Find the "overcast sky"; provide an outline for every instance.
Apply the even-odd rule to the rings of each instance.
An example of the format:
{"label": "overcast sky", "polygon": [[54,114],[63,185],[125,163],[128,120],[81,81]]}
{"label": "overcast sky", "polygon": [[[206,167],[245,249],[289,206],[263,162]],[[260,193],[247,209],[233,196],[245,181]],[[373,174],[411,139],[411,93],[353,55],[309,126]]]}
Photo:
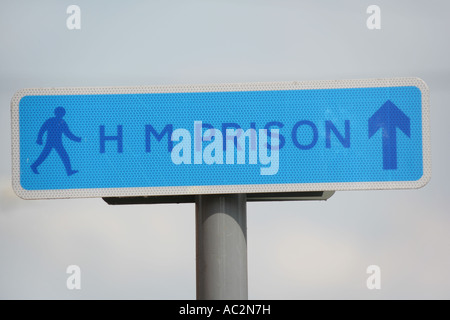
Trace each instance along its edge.
{"label": "overcast sky", "polygon": [[[0,13],[0,155],[0,298],[5,299],[132,299],[195,299],[195,208],[194,204],[172,205],[109,206],[100,199],[46,200],[23,201],[13,193],[11,186],[11,132],[10,99],[17,90],[30,87],[117,86],[290,81],[401,77],[410,76],[422,78],[430,88],[432,149],[432,180],[420,190],[340,191],[326,202],[248,203],[248,237],[249,299],[353,298],[383,299],[406,298],[450,298],[450,211],[448,201],[449,162],[450,112],[450,55],[448,15],[450,4],[441,0],[393,1],[362,1],[358,0],[328,1],[251,0],[115,1],[41,1],[3,1]],[[66,267],[77,264],[82,270],[82,290],[67,290]],[[366,7],[375,3],[381,7],[381,30],[368,30]],[[382,290],[368,290],[366,268],[374,264],[381,268]],[[66,9],[72,3],[81,7],[81,30],[68,30]]]}

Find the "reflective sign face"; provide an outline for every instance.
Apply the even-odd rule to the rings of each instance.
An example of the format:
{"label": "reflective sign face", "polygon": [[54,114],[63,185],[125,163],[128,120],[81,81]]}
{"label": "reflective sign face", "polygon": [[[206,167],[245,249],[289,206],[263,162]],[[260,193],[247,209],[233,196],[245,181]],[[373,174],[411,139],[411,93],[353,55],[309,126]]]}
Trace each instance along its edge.
{"label": "reflective sign face", "polygon": [[13,186],[18,195],[28,199],[48,198],[170,195],[191,194],[313,191],[410,188],[422,187],[431,177],[428,89],[422,80],[414,78],[356,80],[187,86],[26,89],[19,91],[12,100]]}

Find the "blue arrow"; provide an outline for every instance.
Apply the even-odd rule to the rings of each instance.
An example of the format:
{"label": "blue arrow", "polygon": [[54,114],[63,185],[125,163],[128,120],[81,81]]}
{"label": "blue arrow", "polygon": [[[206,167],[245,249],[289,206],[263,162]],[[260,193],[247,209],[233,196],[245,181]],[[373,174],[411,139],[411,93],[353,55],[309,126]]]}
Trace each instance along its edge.
{"label": "blue arrow", "polygon": [[369,139],[381,128],[382,132],[383,166],[383,169],[387,170],[392,169],[397,169],[397,148],[396,129],[397,127],[410,138],[410,119],[394,104],[389,100],[384,103],[382,107],[375,112],[369,120]]}

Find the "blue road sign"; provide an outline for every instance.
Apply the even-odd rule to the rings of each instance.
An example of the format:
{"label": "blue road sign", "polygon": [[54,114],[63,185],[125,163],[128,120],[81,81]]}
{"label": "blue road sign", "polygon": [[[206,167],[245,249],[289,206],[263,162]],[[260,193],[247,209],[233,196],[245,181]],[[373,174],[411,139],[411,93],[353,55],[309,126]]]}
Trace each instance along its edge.
{"label": "blue road sign", "polygon": [[422,80],[415,78],[383,79],[189,86],[25,89],[17,92],[12,102],[13,186],[18,195],[26,199],[83,197],[174,195],[216,193],[242,193],[417,188],[426,184],[431,176],[428,88]]}

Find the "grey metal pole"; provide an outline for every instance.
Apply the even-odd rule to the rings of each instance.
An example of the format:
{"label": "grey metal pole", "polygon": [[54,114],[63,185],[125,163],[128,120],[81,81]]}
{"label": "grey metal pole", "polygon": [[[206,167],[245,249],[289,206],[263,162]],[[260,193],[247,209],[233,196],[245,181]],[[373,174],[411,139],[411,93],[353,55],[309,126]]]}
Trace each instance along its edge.
{"label": "grey metal pole", "polygon": [[196,197],[196,278],[197,300],[248,300],[247,242],[246,221],[246,194],[232,194],[230,195],[200,195]]}

